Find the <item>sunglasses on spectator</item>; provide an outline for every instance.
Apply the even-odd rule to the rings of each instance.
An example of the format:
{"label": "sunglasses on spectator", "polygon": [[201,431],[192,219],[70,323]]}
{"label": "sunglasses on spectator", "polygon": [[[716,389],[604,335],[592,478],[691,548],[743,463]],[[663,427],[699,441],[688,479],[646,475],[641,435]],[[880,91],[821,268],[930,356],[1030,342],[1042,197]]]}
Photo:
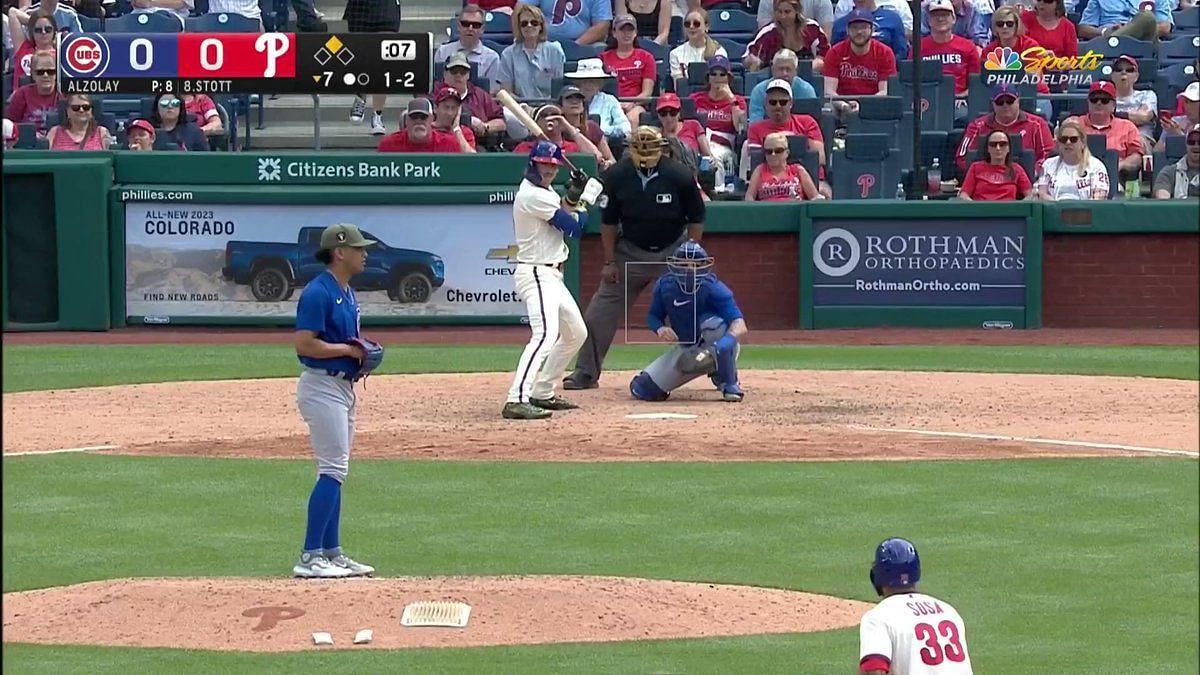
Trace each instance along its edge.
{"label": "sunglasses on spectator", "polygon": [[764,148],[764,153],[772,155],[779,154],[783,154],[788,152],[788,147],[776,147],[774,148]]}
{"label": "sunglasses on spectator", "polygon": [[991,148],[1001,148],[1010,146],[1008,141],[989,141],[987,145]]}
{"label": "sunglasses on spectator", "polygon": [[476,21],[472,21],[460,20],[459,25],[463,28],[479,29],[483,27],[483,22]]}
{"label": "sunglasses on spectator", "polygon": [[56,69],[37,69],[32,71],[34,75],[48,76],[52,76],[56,74]]}
{"label": "sunglasses on spectator", "polygon": [[178,108],[183,102],[178,99],[173,99],[169,100],[160,100],[158,104],[160,107],[167,108]]}
{"label": "sunglasses on spectator", "polygon": [[1138,72],[1132,68],[1127,67],[1125,68],[1114,68],[1113,71],[1115,73],[1133,73]]}
{"label": "sunglasses on spectator", "polygon": [[665,116],[676,116],[680,114],[680,109],[666,108],[658,111],[660,117]]}
{"label": "sunglasses on spectator", "polygon": [[540,27],[543,23],[540,21],[535,19],[533,20],[521,20],[519,25],[523,28],[528,27]]}
{"label": "sunglasses on spectator", "polygon": [[698,28],[704,26],[703,22],[699,21],[689,21],[682,24],[687,28]]}
{"label": "sunglasses on spectator", "polygon": [[998,28],[1016,28],[1016,21],[998,21],[993,25]]}
{"label": "sunglasses on spectator", "polygon": [[1186,146],[1200,146],[1200,136],[1190,136],[1186,141]]}
{"label": "sunglasses on spectator", "polygon": [[584,95],[580,94],[570,94],[563,99],[566,101],[578,101],[582,102],[586,100]]}
{"label": "sunglasses on spectator", "polygon": [[1011,105],[1015,103],[1017,99],[1012,97],[1002,97],[996,99],[993,101],[995,105],[1004,106]]}
{"label": "sunglasses on spectator", "polygon": [[1038,0],[1036,1],[1040,4],[1056,4],[1057,0]]}
{"label": "sunglasses on spectator", "polygon": [[1081,137],[1077,135],[1063,135],[1058,137],[1058,142],[1065,144],[1071,144],[1078,143],[1081,139]]}
{"label": "sunglasses on spectator", "polygon": [[73,104],[69,106],[71,111],[76,112],[89,112],[92,110],[92,106],[89,102],[85,104]]}
{"label": "sunglasses on spectator", "polygon": [[38,26],[33,28],[33,32],[37,34],[51,34],[55,32],[55,30],[52,26],[46,25]]}
{"label": "sunglasses on spectator", "polygon": [[774,99],[772,100],[768,100],[768,105],[773,106],[785,106],[790,105],[790,99]]}
{"label": "sunglasses on spectator", "polygon": [[1091,103],[1104,105],[1112,102],[1114,100],[1110,97],[1089,97],[1088,101]]}
{"label": "sunglasses on spectator", "polygon": [[715,70],[708,72],[709,76],[727,76],[730,74],[726,71],[722,70]]}

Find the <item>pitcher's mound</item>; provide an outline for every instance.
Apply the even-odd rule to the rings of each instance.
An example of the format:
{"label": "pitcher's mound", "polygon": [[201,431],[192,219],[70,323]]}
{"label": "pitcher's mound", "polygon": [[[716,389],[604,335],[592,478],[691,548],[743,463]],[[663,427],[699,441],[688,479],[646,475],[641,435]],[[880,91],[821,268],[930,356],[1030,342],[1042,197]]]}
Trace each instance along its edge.
{"label": "pitcher's mound", "polygon": [[[4,594],[3,633],[5,642],[102,645],[272,652],[330,648],[313,646],[313,632],[332,633],[335,649],[454,647],[701,637],[820,631],[855,626],[870,604],[780,589],[614,577],[558,576],[507,576],[318,580],[219,578],[114,580]],[[454,600],[472,605],[467,628],[404,628],[399,621],[406,604],[423,600]],[[368,645],[352,645],[356,631],[372,628],[375,640]]]}

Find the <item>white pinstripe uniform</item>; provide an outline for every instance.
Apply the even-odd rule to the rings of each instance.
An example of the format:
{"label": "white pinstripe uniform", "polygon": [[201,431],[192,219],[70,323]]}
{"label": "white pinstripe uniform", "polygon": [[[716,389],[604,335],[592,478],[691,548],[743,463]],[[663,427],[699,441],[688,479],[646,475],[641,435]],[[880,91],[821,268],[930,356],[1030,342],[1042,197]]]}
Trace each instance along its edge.
{"label": "white pinstripe uniform", "polygon": [[526,305],[532,335],[521,356],[507,401],[528,403],[530,398],[547,399],[554,397],[556,385],[562,378],[568,363],[586,340],[587,330],[579,307],[565,284],[560,266],[567,260],[569,251],[562,232],[550,224],[550,220],[561,206],[561,198],[554,190],[538,186],[526,179],[521,184],[514,199],[513,216],[518,262],[514,277],[517,292]]}

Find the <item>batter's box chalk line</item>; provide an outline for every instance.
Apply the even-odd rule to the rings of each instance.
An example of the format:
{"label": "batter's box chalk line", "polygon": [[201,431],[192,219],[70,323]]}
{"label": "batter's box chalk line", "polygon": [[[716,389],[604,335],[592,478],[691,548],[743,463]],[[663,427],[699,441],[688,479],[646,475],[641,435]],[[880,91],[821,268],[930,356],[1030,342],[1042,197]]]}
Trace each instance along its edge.
{"label": "batter's box chalk line", "polygon": [[447,601],[417,601],[406,606],[401,617],[401,625],[408,627],[439,627],[466,628],[471,611],[471,606],[461,602]]}
{"label": "batter's box chalk line", "polygon": [[626,415],[626,419],[639,420],[682,420],[695,419],[699,416],[689,413],[657,412],[652,413],[631,413]]}
{"label": "batter's box chalk line", "polygon": [[1200,458],[1200,453],[1184,450],[1095,442],[1039,438],[976,433],[877,427],[850,424],[846,426],[851,429],[891,433],[984,440],[1016,442],[1105,450],[1110,450]]}

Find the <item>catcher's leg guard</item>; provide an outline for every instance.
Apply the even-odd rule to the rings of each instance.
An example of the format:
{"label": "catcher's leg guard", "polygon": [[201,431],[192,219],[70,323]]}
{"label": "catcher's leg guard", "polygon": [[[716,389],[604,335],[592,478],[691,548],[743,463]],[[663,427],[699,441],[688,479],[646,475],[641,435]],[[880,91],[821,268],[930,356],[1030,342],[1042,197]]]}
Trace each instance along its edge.
{"label": "catcher's leg guard", "polygon": [[740,392],[737,368],[737,359],[740,348],[736,338],[729,334],[725,334],[713,344],[716,354],[716,366],[715,381],[719,381],[723,390]]}
{"label": "catcher's leg guard", "polygon": [[646,372],[642,371],[630,381],[630,391],[632,396],[636,399],[653,402],[665,401],[669,397],[670,393],[662,390]]}

